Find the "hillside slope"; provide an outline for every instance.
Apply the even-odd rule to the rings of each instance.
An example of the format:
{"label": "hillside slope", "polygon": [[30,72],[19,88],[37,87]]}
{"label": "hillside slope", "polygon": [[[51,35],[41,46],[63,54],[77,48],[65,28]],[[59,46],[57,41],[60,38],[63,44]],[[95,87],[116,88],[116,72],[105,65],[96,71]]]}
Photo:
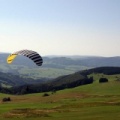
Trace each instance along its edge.
{"label": "hillside slope", "polygon": [[[89,75],[94,73],[95,74],[113,75],[120,74],[120,67],[101,67],[92,69],[88,70],[85,70],[68,75],[57,77],[59,78],[52,79],[48,81],[44,81],[44,84],[43,81],[40,83],[39,82],[35,84],[36,83],[34,83],[23,85],[17,87],[13,86],[13,88],[8,89],[7,88],[5,89],[0,90],[5,92],[3,93],[18,94],[24,94],[33,93],[42,92],[53,91],[60,90],[68,88],[72,88],[77,86],[86,85],[84,84],[89,84],[93,83],[94,80],[92,76],[90,77]],[[25,79],[22,80],[25,81]],[[35,81],[34,79],[33,81]]]}
{"label": "hillside slope", "polygon": [[6,73],[0,72],[0,86],[12,87],[25,85],[30,84],[36,84],[45,82],[47,80],[45,78],[39,79],[26,78],[20,77],[22,76],[12,74],[10,73]]}

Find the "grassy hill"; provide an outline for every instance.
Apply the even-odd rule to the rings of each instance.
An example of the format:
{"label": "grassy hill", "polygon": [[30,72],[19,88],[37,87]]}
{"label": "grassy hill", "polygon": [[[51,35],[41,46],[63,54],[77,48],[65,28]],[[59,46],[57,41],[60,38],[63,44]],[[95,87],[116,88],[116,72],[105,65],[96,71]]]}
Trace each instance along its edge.
{"label": "grassy hill", "polygon": [[[120,118],[120,82],[119,77],[120,79],[120,74],[108,75],[106,75],[102,73],[95,73],[93,74],[89,74],[89,76],[93,76],[94,80],[93,84],[90,84],[68,89],[58,91],[55,93],[48,92],[49,96],[43,97],[43,93],[32,94],[22,95],[14,95],[0,94],[0,101],[1,99],[0,106],[0,119],[11,120],[17,120],[21,119],[28,120],[67,120],[65,119],[72,120],[102,120],[119,120]],[[100,83],[98,82],[99,78],[104,76],[109,79],[109,82],[105,83]],[[2,98],[4,98],[5,97],[10,97],[12,101],[8,102],[2,102]]]}

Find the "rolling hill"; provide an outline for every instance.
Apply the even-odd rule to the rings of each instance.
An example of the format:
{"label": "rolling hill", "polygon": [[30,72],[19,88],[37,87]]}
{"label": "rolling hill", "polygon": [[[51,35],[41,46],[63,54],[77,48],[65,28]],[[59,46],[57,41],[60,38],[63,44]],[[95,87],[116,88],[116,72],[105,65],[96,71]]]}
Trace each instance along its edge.
{"label": "rolling hill", "polygon": [[[119,77],[117,77],[117,74],[120,74],[120,67],[97,67],[99,68],[95,68],[87,70],[80,71],[69,75],[66,75],[55,78],[56,79],[46,80],[42,79],[41,82],[39,79],[38,81],[33,79],[27,78],[22,78],[18,76],[10,75],[12,76],[7,76],[7,73],[5,76],[5,72],[0,78],[2,79],[2,83],[1,81],[2,85],[4,81],[4,84],[8,82],[12,83],[16,81],[16,83],[18,82],[18,84],[17,85],[13,85],[12,88],[1,88],[1,92],[13,94],[24,94],[33,93],[44,92],[60,90],[68,88],[72,88],[78,86],[89,84],[92,84],[94,82],[94,78],[91,76],[89,75],[96,74],[102,74],[101,78],[104,75],[116,75],[116,78],[114,79],[119,79]],[[21,83],[20,85],[19,83],[20,81]],[[29,81],[31,82],[28,82]]]}
{"label": "rolling hill", "polygon": [[10,73],[6,73],[0,72],[0,86],[3,87],[7,87],[5,88],[9,87],[8,88],[12,87],[25,85],[30,84],[36,84],[45,82],[47,80],[44,78],[39,79],[25,78],[21,76],[17,75],[15,75]]}
{"label": "rolling hill", "polygon": [[22,56],[18,56],[14,61],[13,63],[9,65],[6,63],[6,59],[9,54],[7,53],[1,53],[0,56],[0,71],[6,73],[11,73],[17,75],[19,75],[26,78],[28,77],[29,78],[39,79],[44,78],[55,78],[64,75],[72,74],[73,73],[82,70],[84,70],[97,67],[107,66],[111,66],[120,67],[120,57],[108,57],[90,56],[43,56],[43,60],[44,62],[42,66],[40,67],[36,66],[32,61],[27,58]]}

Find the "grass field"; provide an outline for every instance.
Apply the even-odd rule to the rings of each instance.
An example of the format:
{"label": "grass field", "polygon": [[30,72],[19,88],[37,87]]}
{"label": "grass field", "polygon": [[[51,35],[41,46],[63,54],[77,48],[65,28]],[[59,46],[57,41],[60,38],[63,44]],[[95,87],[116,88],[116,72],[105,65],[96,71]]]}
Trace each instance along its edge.
{"label": "grass field", "polygon": [[[89,76],[93,76],[95,80],[93,84],[86,85],[70,89],[67,89],[59,91],[53,94],[49,91],[49,96],[45,97],[41,96],[45,93],[41,93],[24,95],[17,96],[4,94],[0,93],[0,101],[1,99],[0,106],[0,120],[22,120],[20,119],[27,120],[78,120],[107,120],[119,120],[120,118],[120,81],[116,80],[119,79],[120,75],[111,75],[111,76],[100,74],[93,74]],[[98,79],[103,76],[108,78],[110,82],[106,83],[100,83],[99,84]],[[4,98],[5,97],[10,97],[12,101],[8,102],[2,102],[2,98]]]}

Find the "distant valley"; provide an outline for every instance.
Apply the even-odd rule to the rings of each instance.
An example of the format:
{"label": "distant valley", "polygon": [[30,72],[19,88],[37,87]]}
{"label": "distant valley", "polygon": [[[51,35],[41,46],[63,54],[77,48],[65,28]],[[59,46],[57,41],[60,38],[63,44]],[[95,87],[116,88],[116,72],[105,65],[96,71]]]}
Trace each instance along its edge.
{"label": "distant valley", "polygon": [[34,64],[31,60],[23,56],[19,56],[14,60],[12,64],[7,64],[6,62],[6,58],[7,58],[9,54],[7,53],[1,53],[0,56],[0,72],[9,73],[11,73],[15,75],[19,75],[26,78],[40,79],[43,78],[55,78],[59,76],[71,74],[78,71],[83,70],[84,70],[97,67],[108,66],[113,66],[120,67],[120,57],[108,57],[90,56],[43,56],[43,65],[39,67]]}

